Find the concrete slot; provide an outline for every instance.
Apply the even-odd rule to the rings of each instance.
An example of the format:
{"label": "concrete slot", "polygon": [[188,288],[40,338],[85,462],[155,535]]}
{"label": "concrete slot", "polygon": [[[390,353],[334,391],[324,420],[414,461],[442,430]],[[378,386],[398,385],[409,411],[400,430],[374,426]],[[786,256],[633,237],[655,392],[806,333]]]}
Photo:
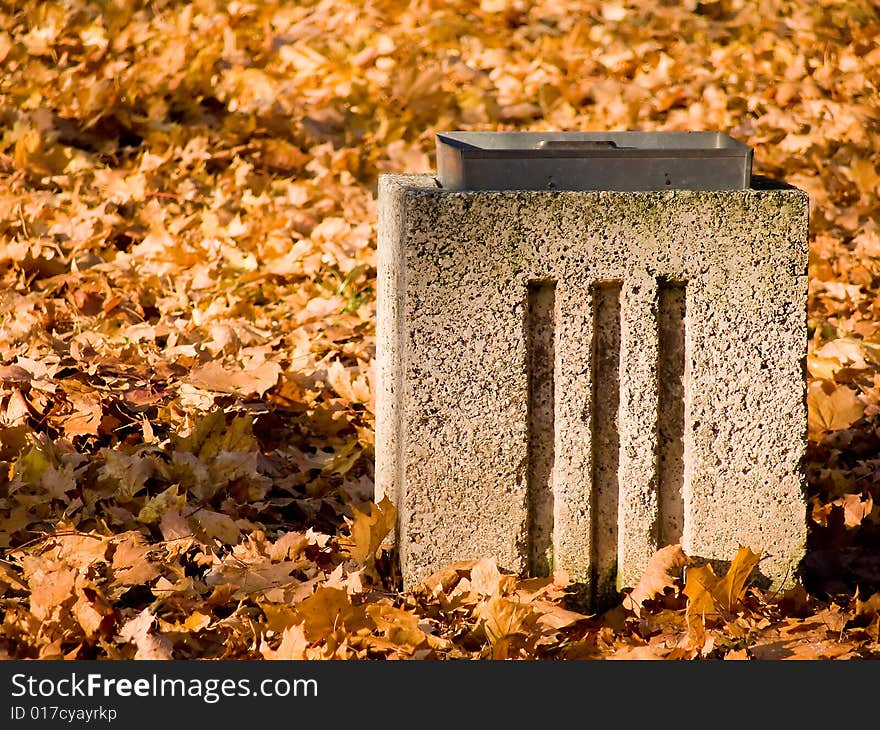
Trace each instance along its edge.
{"label": "concrete slot", "polygon": [[528,472],[529,528],[529,571],[534,576],[549,576],[553,550],[554,498],[553,471],[555,459],[555,377],[555,282],[530,282],[528,289],[527,349],[529,360],[529,439]]}
{"label": "concrete slot", "polygon": [[657,319],[659,351],[658,370],[659,403],[658,412],[658,487],[660,495],[659,514],[659,547],[680,543],[684,532],[684,520],[686,512],[684,502],[684,471],[685,391],[687,387],[687,376],[685,372],[686,328],[686,285],[682,283],[663,281],[661,285]]}
{"label": "concrete slot", "polygon": [[620,529],[618,513],[619,491],[619,456],[620,442],[618,416],[620,393],[621,314],[620,304],[621,282],[604,282],[592,286],[593,306],[593,339],[591,372],[593,385],[592,394],[592,454],[593,464],[591,501],[593,506],[593,545],[592,566],[593,598],[597,599],[615,589],[619,535]]}

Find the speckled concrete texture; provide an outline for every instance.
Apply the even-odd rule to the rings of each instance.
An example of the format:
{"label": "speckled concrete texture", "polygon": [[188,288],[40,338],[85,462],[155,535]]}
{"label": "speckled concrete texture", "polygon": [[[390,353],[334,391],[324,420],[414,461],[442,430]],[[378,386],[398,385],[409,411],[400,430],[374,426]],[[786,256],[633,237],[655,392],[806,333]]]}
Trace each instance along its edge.
{"label": "speckled concrete texture", "polygon": [[805,388],[808,198],[792,187],[730,191],[583,192],[567,191],[452,192],[440,189],[432,176],[384,175],[380,178],[377,353],[376,490],[394,500],[399,512],[396,536],[406,586],[453,561],[491,556],[512,571],[539,573],[563,568],[594,600],[635,583],[658,546],[680,541],[687,554],[721,562],[731,559],[741,544],[763,552],[758,571],[774,586],[791,585],[804,550],[806,529],[802,463],[806,442]]}

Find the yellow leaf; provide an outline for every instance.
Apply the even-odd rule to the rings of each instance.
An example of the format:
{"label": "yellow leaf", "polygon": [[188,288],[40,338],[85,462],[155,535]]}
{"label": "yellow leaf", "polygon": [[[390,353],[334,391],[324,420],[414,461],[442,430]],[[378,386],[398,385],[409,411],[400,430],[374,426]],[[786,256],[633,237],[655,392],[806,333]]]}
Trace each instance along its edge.
{"label": "yellow leaf", "polygon": [[719,581],[710,565],[695,566],[688,569],[684,591],[688,598],[687,611],[689,615],[708,617],[720,616],[714,593]]}
{"label": "yellow leaf", "polygon": [[730,565],[726,574],[717,587],[717,597],[723,607],[728,611],[732,611],[743,595],[747,581],[752,571],[759,563],[761,554],[752,552],[748,547],[741,546]]}
{"label": "yellow leaf", "polygon": [[723,578],[717,576],[710,565],[692,567],[687,570],[684,592],[688,598],[687,612],[689,617],[715,618],[721,616],[722,612],[732,613],[741,599],[749,576],[760,560],[760,553],[753,553],[748,547],[740,547]]}
{"label": "yellow leaf", "polygon": [[346,615],[351,611],[352,607],[348,594],[345,590],[335,588],[319,587],[313,594],[298,604],[296,608],[296,612],[302,623],[304,633],[308,641],[312,642],[323,639],[343,626]]}

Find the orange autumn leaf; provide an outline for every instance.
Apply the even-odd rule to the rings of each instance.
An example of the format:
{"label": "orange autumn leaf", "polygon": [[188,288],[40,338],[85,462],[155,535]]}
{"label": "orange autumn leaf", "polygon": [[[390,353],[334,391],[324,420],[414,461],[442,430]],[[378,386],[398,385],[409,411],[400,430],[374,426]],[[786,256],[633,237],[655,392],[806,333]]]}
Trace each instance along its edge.
{"label": "orange autumn leaf", "polygon": [[344,542],[352,557],[358,564],[372,570],[379,549],[386,537],[395,526],[397,511],[386,495],[378,504],[373,503],[369,505],[370,510],[369,514],[353,509],[354,518],[349,521],[351,538]]}
{"label": "orange autumn leaf", "polygon": [[815,381],[809,385],[807,400],[809,433],[812,438],[817,439],[827,432],[848,428],[861,417],[864,411],[864,406],[852,389],[846,386],[838,386],[833,381]]}
{"label": "orange autumn leaf", "polygon": [[658,549],[651,558],[641,578],[632,591],[625,596],[623,606],[638,616],[645,601],[658,595],[662,595],[667,588],[671,588],[682,579],[683,569],[694,561],[683,552],[681,545],[675,544]]}
{"label": "orange autumn leaf", "polygon": [[692,566],[687,569],[685,586],[683,592],[688,598],[687,612],[689,616],[704,618],[714,618],[734,611],[744,593],[747,581],[760,559],[760,553],[753,553],[748,547],[740,547],[723,577],[718,577],[710,565]]}

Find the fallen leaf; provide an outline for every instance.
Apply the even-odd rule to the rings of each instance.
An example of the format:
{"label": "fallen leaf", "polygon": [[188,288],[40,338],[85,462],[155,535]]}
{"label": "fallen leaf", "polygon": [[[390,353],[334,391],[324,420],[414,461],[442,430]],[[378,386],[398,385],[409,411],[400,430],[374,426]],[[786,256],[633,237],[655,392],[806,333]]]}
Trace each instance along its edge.
{"label": "fallen leaf", "polygon": [[732,613],[737,606],[745,590],[747,580],[760,560],[760,553],[753,553],[748,547],[740,547],[723,578],[715,575],[711,565],[696,566],[687,568],[685,586],[683,592],[688,598],[687,612],[689,616],[698,617],[705,619],[719,617],[722,613]]}
{"label": "fallen leaf", "polygon": [[639,616],[644,602],[664,593],[667,588],[673,588],[682,578],[683,569],[694,562],[684,553],[681,546],[676,544],[663,547],[656,551],[650,559],[642,576],[632,591],[626,595],[623,601],[624,607]]}
{"label": "fallen leaf", "polygon": [[199,509],[190,517],[202,528],[209,538],[215,538],[226,544],[236,544],[239,540],[241,534],[241,530],[233,519],[227,515],[209,510],[205,509]]}
{"label": "fallen leaf", "polygon": [[393,504],[386,495],[378,504],[370,503],[370,513],[367,514],[356,509],[353,510],[354,518],[349,523],[351,539],[344,543],[353,558],[360,566],[372,571],[375,561],[376,555],[385,538],[395,526],[397,512]]}
{"label": "fallen leaf", "polygon": [[135,617],[126,622],[121,628],[119,632],[120,637],[134,644],[136,648],[134,659],[141,660],[163,660],[172,659],[172,644],[168,638],[151,632],[155,622],[155,615],[148,609],[144,609]]}
{"label": "fallen leaf", "polygon": [[301,619],[304,633],[308,641],[313,642],[324,639],[339,628],[344,626],[345,619],[352,609],[352,605],[346,591],[340,589],[320,587],[309,597],[299,603],[296,608],[296,614]]}
{"label": "fallen leaf", "polygon": [[845,386],[838,386],[832,381],[813,381],[809,386],[807,398],[808,414],[808,421],[811,438],[818,439],[828,432],[848,428],[861,417],[864,411],[864,406],[852,389]]}
{"label": "fallen leaf", "polygon": [[218,362],[213,360],[194,369],[184,381],[201,388],[213,391],[243,395],[254,394],[261,396],[275,385],[281,373],[281,368],[276,362],[267,361],[257,366],[239,370],[227,369]]}

